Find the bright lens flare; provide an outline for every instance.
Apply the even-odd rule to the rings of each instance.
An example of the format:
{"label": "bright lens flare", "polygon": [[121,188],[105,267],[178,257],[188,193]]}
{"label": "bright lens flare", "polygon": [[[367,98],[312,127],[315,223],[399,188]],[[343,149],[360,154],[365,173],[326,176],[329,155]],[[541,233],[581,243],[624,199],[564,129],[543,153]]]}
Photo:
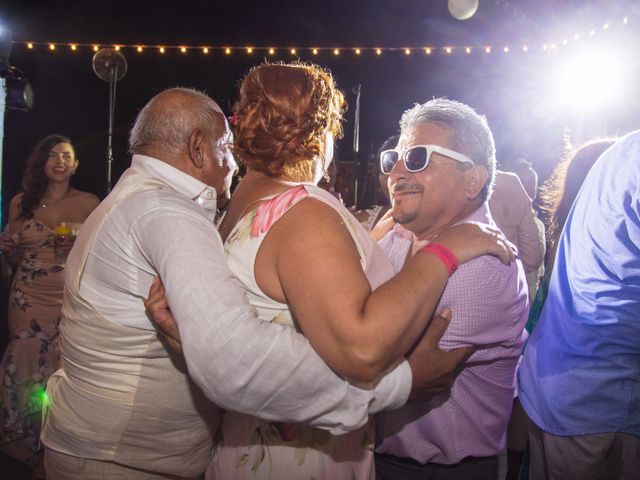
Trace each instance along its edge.
{"label": "bright lens flare", "polygon": [[608,50],[586,50],[567,61],[563,61],[558,67],[555,75],[556,83],[556,102],[574,111],[583,111],[596,109],[614,103],[620,96],[624,96],[626,89],[625,80],[628,76],[625,67],[629,62],[629,58],[625,58],[624,54]]}

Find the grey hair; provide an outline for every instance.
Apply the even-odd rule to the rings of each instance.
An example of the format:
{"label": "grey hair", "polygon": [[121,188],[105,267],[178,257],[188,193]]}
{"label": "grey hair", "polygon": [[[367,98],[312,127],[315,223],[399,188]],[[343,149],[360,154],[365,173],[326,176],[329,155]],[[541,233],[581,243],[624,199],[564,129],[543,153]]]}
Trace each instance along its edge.
{"label": "grey hair", "polygon": [[451,148],[464,154],[473,160],[476,164],[485,166],[489,174],[488,180],[481,192],[483,202],[488,198],[494,181],[496,161],[496,151],[494,139],[485,116],[479,114],[471,107],[462,103],[444,98],[437,98],[422,104],[417,104],[412,108],[405,111],[400,120],[400,127],[402,132],[411,127],[422,124],[433,124],[451,131],[450,144]]}
{"label": "grey hair", "polygon": [[[219,107],[212,99],[202,92],[189,88],[176,87],[164,91],[152,98],[142,109],[138,114],[129,136],[129,150],[131,154],[143,153],[145,148],[153,144],[161,144],[166,150],[169,155],[177,155],[184,149],[192,132],[198,128],[210,134],[216,139],[224,134],[225,119]],[[180,108],[166,108],[158,107],[159,98],[168,93],[179,94],[180,98],[179,103]]]}

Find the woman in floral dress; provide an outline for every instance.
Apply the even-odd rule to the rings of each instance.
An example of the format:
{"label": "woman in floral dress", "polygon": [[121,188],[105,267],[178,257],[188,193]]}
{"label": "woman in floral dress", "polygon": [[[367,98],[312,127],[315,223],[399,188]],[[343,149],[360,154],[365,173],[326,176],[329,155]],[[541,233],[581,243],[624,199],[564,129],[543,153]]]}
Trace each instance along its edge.
{"label": "woman in floral dress", "polygon": [[72,244],[74,231],[100,202],[95,195],[74,189],[68,183],[79,165],[69,138],[58,135],[48,135],[37,145],[28,160],[23,181],[23,191],[12,199],[9,211],[9,222],[0,237],[0,249],[15,271],[10,289],[8,315],[10,342],[3,356],[0,368],[0,450],[34,469],[36,478],[40,475],[40,456],[38,452],[38,442],[41,420],[40,415],[47,379],[59,366],[58,334],[60,321],[65,258]]}

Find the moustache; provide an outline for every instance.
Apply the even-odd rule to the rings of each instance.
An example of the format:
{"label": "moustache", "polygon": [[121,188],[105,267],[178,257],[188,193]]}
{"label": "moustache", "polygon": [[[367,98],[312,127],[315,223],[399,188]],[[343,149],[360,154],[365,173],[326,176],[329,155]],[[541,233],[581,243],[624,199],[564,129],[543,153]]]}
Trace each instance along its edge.
{"label": "moustache", "polygon": [[402,184],[394,184],[391,189],[392,193],[400,192],[409,190],[414,191],[422,191],[423,189],[422,185],[418,184],[404,183],[400,183]]}

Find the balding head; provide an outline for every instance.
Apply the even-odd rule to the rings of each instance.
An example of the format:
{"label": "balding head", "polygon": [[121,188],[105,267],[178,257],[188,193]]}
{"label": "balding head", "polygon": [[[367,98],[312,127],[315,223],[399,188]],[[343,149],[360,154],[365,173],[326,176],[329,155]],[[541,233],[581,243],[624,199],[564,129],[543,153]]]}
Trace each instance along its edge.
{"label": "balding head", "polygon": [[215,139],[219,139],[227,133],[226,120],[220,108],[213,100],[203,93],[192,89],[182,88],[173,88],[164,91],[152,98],[139,113],[130,134],[129,143],[129,149],[132,154],[146,154],[171,163],[184,152],[187,147],[189,138],[193,131],[199,130]]}
{"label": "balding head", "polygon": [[182,88],[173,88],[164,91],[157,95],[141,110],[131,131],[129,145],[131,153],[145,155],[158,159],[215,188],[220,199],[228,198],[232,177],[238,169],[230,149],[233,138],[224,115],[217,104],[209,97],[199,91]]}

